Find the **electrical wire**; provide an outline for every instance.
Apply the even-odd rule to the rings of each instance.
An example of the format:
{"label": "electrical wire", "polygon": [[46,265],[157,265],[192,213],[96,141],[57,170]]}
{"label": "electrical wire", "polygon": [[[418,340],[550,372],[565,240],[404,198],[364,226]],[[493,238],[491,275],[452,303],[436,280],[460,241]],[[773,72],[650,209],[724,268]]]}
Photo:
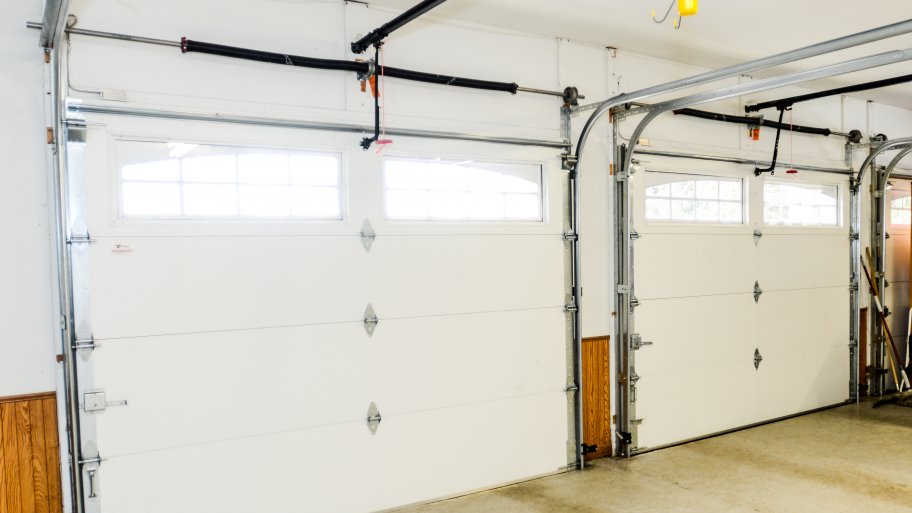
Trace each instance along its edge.
{"label": "electrical wire", "polygon": [[655,10],[652,11],[652,18],[655,23],[658,24],[665,22],[669,15],[677,0],[672,0],[664,16],[659,20],[656,19]]}

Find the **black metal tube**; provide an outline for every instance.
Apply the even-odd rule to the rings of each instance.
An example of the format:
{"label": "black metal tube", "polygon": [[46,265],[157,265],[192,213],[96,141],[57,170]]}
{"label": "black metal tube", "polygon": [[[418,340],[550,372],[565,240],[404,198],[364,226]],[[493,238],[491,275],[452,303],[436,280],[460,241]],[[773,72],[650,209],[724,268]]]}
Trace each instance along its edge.
{"label": "black metal tube", "polygon": [[681,115],[716,121],[753,126],[757,125],[789,131],[816,135],[829,136],[835,133],[829,129],[798,125],[778,123],[774,121],[744,116],[736,116],[688,108],[685,108],[672,111],[676,115]]}
{"label": "black metal tube", "polygon": [[[367,75],[371,73],[371,63],[363,62],[307,57],[248,49],[197,41],[181,38],[181,52],[186,53],[193,52],[277,64],[329,70],[347,71]],[[474,79],[445,75],[441,75],[385,66],[384,73],[385,77],[421,82],[476,89],[508,92],[514,95],[518,89],[518,84]]]}
{"label": "black metal tube", "polygon": [[372,31],[357,41],[351,43],[351,49],[356,54],[362,53],[370,47],[378,44],[382,44],[383,40],[396,30],[444,2],[446,0],[424,0],[378,28]]}
{"label": "black metal tube", "polygon": [[[768,168],[755,167],[754,174],[758,177],[761,173],[768,172],[774,174],[777,164],[781,133],[782,129],[778,128],[776,134],[773,156],[770,164]],[[781,109],[779,115],[779,124],[782,125],[785,109]]]}
{"label": "black metal tube", "polygon": [[745,112],[757,112],[764,109],[773,108],[782,109],[790,107],[796,103],[832,96],[874,89],[912,82],[912,74],[887,79],[870,82],[802,95],[750,105],[745,107]]}

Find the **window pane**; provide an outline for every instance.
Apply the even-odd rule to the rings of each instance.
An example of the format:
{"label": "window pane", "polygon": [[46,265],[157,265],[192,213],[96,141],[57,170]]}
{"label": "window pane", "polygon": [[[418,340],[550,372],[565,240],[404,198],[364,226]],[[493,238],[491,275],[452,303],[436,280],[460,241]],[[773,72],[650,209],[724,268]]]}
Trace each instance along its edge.
{"label": "window pane", "polygon": [[719,198],[722,200],[735,200],[739,201],[742,199],[741,186],[741,181],[719,181]]}
{"label": "window pane", "polygon": [[427,166],[422,162],[397,160],[395,161],[389,161],[385,167],[385,180],[387,189],[418,189],[425,190],[428,188],[427,179]]}
{"label": "window pane", "polygon": [[[465,168],[458,166],[433,164],[428,166],[427,181],[428,179],[428,189],[440,191],[466,191],[466,172]],[[502,190],[501,186],[498,190]]]}
{"label": "window pane", "polygon": [[646,199],[645,206],[645,216],[647,220],[671,220],[671,201],[667,199],[653,199]]}
{"label": "window pane", "polygon": [[249,184],[270,184],[283,185],[289,183],[289,167],[288,156],[283,154],[243,154],[238,156],[238,163],[239,182]]}
{"label": "window pane", "polygon": [[126,181],[176,181],[180,179],[180,161],[176,159],[171,159],[123,166],[121,172],[122,179]]}
{"label": "window pane", "polygon": [[703,222],[717,222],[720,216],[719,211],[720,210],[719,203],[715,201],[697,201],[696,206],[696,220]]}
{"label": "window pane", "polygon": [[764,186],[764,223],[771,225],[808,226],[839,226],[838,187],[833,185],[766,182]]}
{"label": "window pane", "polygon": [[538,196],[534,194],[506,194],[504,200],[506,218],[516,220],[536,220],[541,219],[541,203]]}
{"label": "window pane", "polygon": [[326,187],[291,187],[291,216],[323,219],[340,219],[342,215],[340,195],[338,188]]}
{"label": "window pane", "polygon": [[646,188],[646,196],[655,197],[669,197],[670,195],[671,188],[670,184],[664,184]]}
{"label": "window pane", "polygon": [[272,186],[246,185],[239,188],[239,196],[240,214],[244,216],[259,217],[287,217],[290,213],[290,197],[289,188],[284,186]]}
{"label": "window pane", "polygon": [[187,182],[230,183],[237,182],[236,161],[235,155],[214,155],[212,156],[195,157],[182,159],[182,179]]}
{"label": "window pane", "polygon": [[660,172],[647,172],[645,194],[645,218],[650,221],[657,221],[738,224],[744,222],[742,191],[743,183],[741,179]]}
{"label": "window pane", "polygon": [[386,210],[389,217],[395,219],[420,219],[428,217],[428,196],[426,191],[388,190],[386,196]]}
{"label": "window pane", "polygon": [[320,155],[291,155],[289,159],[290,173],[290,180],[292,184],[297,185],[326,186],[339,186],[339,161],[337,157]]}
{"label": "window pane", "polygon": [[685,181],[683,182],[677,182],[673,183],[671,187],[671,191],[672,197],[681,198],[693,198],[695,195],[695,181]]}
{"label": "window pane", "polygon": [[238,213],[237,186],[233,185],[199,184],[188,184],[183,187],[183,209],[184,213],[191,216],[195,215],[206,216],[234,216]]}
{"label": "window pane", "polygon": [[679,221],[691,221],[695,220],[695,201],[691,200],[672,200],[671,204],[672,220]]}
{"label": "window pane", "polygon": [[438,159],[429,160],[388,158],[384,160],[384,170],[387,205],[385,210],[389,219],[430,220],[541,221],[543,217],[541,165],[492,163],[469,161],[449,162]]}
{"label": "window pane", "polygon": [[[203,217],[225,219],[252,218],[288,219],[294,217],[321,219],[341,219],[341,159],[339,155],[293,151],[170,142],[134,141],[117,141],[117,153],[120,163],[122,216],[129,217],[199,218]],[[147,187],[143,184],[159,184],[163,187]],[[317,185],[308,189],[296,184]]]}
{"label": "window pane", "polygon": [[122,187],[122,214],[128,216],[166,216],[179,215],[181,211],[181,192],[179,184],[155,183],[124,183]]}
{"label": "window pane", "polygon": [[719,182],[717,181],[702,180],[696,182],[696,197],[699,199],[719,199]]}

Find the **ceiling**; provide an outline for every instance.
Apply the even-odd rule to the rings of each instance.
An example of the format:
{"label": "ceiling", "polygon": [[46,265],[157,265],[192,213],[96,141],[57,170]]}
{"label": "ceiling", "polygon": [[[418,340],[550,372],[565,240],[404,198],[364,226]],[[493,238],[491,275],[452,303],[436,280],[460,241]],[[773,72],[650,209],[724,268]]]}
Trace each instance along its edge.
{"label": "ceiling", "polygon": [[[670,22],[655,24],[650,17],[651,9],[663,14],[670,0],[450,0],[431,11],[430,15],[493,26],[499,28],[565,38],[709,68],[715,68],[769,55],[910,18],[912,13],[908,0],[870,0],[866,2],[793,0],[701,0],[699,14],[685,19],[681,29],[675,31]],[[798,70],[885,51],[912,47],[912,36],[901,36],[861,47],[791,65],[776,72]],[[912,64],[906,63],[810,84],[813,89],[825,89],[912,73]],[[912,109],[912,83],[856,94],[863,98]],[[403,9],[413,6],[418,0],[371,0],[372,5]]]}

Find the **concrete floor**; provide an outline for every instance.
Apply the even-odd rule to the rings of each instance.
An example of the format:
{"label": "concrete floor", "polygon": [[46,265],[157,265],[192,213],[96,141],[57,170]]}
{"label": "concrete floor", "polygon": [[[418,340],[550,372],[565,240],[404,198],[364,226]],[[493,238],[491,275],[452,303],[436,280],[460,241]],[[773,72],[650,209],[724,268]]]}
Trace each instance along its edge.
{"label": "concrete floor", "polygon": [[889,406],[873,409],[870,404],[848,406],[622,460],[598,460],[585,471],[568,473],[458,498],[400,510],[411,513],[531,513],[544,512],[607,513],[741,512],[786,513],[879,511],[884,512],[912,512],[912,408]]}

